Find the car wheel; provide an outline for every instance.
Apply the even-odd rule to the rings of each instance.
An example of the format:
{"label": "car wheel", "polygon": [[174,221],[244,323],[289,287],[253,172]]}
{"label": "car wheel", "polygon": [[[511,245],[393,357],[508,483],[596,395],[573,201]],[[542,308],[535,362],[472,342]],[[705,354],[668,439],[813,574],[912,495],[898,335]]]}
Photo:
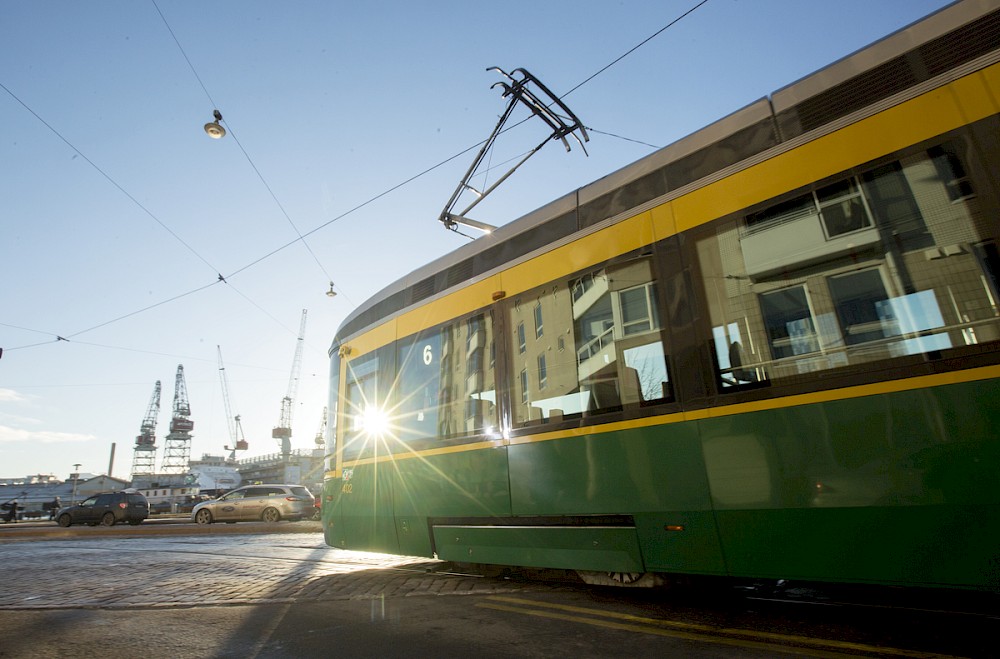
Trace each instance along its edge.
{"label": "car wheel", "polygon": [[281,519],[281,515],[279,511],[272,507],[264,510],[262,516],[263,521],[271,523],[276,523]]}
{"label": "car wheel", "polygon": [[114,513],[110,512],[106,512],[103,516],[101,520],[101,524],[105,526],[114,526],[116,521]]}
{"label": "car wheel", "polygon": [[201,509],[196,513],[195,517],[195,521],[199,524],[203,524],[204,525],[213,523],[212,513],[207,509]]}
{"label": "car wheel", "polygon": [[72,522],[71,516],[68,514],[60,515],[57,521],[60,527],[69,527]]}

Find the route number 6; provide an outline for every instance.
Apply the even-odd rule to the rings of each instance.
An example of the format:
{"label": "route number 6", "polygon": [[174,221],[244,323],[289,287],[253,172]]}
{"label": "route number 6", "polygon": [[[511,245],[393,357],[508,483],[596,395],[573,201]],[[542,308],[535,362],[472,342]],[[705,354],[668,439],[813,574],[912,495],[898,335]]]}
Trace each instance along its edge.
{"label": "route number 6", "polygon": [[423,349],[423,361],[425,365],[431,365],[433,357],[432,356],[432,350],[430,345],[426,345]]}

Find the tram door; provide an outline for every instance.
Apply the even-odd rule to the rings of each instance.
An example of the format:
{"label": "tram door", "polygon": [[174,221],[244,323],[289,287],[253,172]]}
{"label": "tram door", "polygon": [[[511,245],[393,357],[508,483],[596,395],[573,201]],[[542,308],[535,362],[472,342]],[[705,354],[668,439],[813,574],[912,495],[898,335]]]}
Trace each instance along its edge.
{"label": "tram door", "polygon": [[336,545],[344,549],[393,553],[398,553],[399,549],[393,520],[391,468],[377,463],[344,468],[336,515],[335,525],[339,522],[340,532],[333,535],[340,540]]}
{"label": "tram door", "polygon": [[382,373],[389,365],[380,350],[353,359],[345,360],[343,411],[337,426],[341,478],[338,492],[334,492],[335,506],[332,534],[328,534],[328,543],[346,549],[398,553],[398,546],[393,519],[392,492],[393,468],[383,431],[379,426],[386,422],[380,403],[384,401],[379,381],[392,382],[391,373]]}

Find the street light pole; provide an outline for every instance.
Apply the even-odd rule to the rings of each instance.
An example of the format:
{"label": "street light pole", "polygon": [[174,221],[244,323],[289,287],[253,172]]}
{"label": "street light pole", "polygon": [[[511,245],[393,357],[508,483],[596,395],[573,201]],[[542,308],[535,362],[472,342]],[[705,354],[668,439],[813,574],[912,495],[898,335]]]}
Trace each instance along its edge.
{"label": "street light pole", "polygon": [[75,463],[74,466],[75,470],[73,475],[74,477],[74,482],[72,494],[72,504],[75,505],[76,503],[77,487],[78,483],[79,471],[80,463]]}

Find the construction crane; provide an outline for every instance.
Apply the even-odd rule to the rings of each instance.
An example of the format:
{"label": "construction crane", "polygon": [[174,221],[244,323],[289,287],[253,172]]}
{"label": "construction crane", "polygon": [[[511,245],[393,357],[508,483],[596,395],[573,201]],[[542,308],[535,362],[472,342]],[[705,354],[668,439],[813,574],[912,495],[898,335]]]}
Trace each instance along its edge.
{"label": "construction crane", "polygon": [[286,396],[282,400],[282,404],[279,425],[272,430],[272,438],[279,440],[282,455],[286,460],[291,451],[292,419],[292,408],[294,399],[296,395],[302,356],[307,310],[303,309],[301,317],[300,325],[292,367],[288,384]]}
{"label": "construction crane", "polygon": [[240,416],[232,414],[229,392],[228,379],[226,373],[221,351],[221,347],[217,345],[219,371],[228,430],[232,447],[226,445],[225,450],[230,451],[229,460],[235,460],[236,451],[248,450],[248,444],[243,436],[242,429],[240,422]]}
{"label": "construction crane", "polygon": [[314,441],[317,447],[324,447],[326,443],[326,434],[328,414],[328,408],[324,406],[320,425],[315,436]]}
{"label": "construction crane", "polygon": [[153,474],[155,466],[155,454],[156,450],[155,443],[155,431],[160,408],[161,382],[156,381],[151,399],[140,427],[140,434],[136,437],[135,442],[132,470],[133,475]]}
{"label": "construction crane", "polygon": [[170,424],[170,432],[166,438],[163,461],[161,471],[166,474],[181,474],[187,471],[190,453],[191,437],[190,432],[193,428],[193,421],[189,418],[191,413],[185,381],[183,365],[178,365],[175,381],[175,388],[172,417]]}

